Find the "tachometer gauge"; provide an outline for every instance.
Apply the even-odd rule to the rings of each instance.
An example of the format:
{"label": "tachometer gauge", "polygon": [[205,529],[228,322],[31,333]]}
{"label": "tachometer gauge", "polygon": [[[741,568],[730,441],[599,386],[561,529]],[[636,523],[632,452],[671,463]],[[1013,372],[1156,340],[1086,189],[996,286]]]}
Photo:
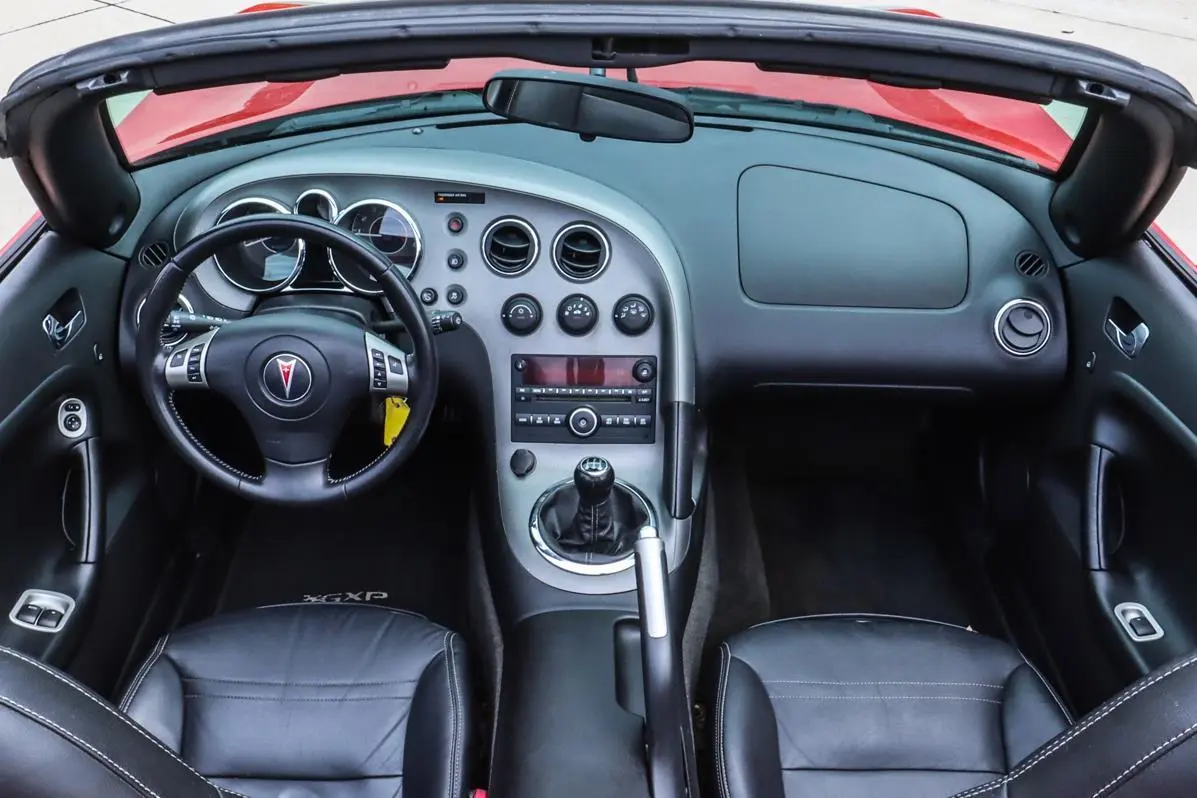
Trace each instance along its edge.
{"label": "tachometer gauge", "polygon": [[[267,293],[282,289],[294,279],[302,265],[305,244],[301,239],[277,237],[259,237],[222,248],[213,256],[216,266],[228,281],[242,290],[253,293]],[[289,213],[286,207],[272,200],[261,198],[247,198],[234,202],[221,211],[216,224],[256,214]]]}
{"label": "tachometer gauge", "polygon": [[[338,217],[336,223],[369,243],[387,257],[391,264],[408,280],[417,268],[421,251],[421,240],[419,230],[410,214],[400,206],[383,200],[363,200],[349,206]],[[334,249],[330,251],[330,261],[338,277],[352,290],[365,294],[382,294],[381,288],[370,274],[348,254]]]}

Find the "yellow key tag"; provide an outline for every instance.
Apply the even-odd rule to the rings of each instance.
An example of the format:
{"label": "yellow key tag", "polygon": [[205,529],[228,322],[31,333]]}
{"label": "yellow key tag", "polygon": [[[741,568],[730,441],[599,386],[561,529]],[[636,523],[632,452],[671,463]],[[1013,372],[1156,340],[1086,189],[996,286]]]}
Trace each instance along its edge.
{"label": "yellow key tag", "polygon": [[405,425],[410,414],[410,407],[402,397],[393,397],[386,400],[384,406],[385,410],[383,440],[384,446],[390,447],[398,437]]}

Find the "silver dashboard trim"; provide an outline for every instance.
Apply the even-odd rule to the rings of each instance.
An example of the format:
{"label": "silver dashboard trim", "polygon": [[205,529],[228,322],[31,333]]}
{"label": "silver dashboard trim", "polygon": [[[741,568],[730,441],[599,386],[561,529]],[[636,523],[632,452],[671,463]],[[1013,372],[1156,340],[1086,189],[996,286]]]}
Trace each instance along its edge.
{"label": "silver dashboard trim", "polygon": [[[576,574],[587,576],[600,576],[620,573],[631,569],[635,564],[635,553],[634,549],[618,560],[606,563],[580,563],[563,557],[548,544],[540,528],[539,515],[548,499],[559,490],[573,484],[573,477],[556,482],[542,494],[533,507],[529,522],[529,531],[536,550],[543,558],[558,568]],[[636,500],[640,502],[648,518],[646,525],[656,528],[657,518],[655,508],[642,491],[622,480],[616,478],[615,485],[624,489]]]}

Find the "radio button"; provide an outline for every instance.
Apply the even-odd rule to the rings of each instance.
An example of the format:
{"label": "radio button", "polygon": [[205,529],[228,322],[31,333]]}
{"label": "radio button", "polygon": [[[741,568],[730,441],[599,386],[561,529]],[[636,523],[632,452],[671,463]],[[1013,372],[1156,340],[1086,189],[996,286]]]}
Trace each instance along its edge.
{"label": "radio button", "polygon": [[603,415],[602,418],[602,426],[616,426],[618,423],[618,417],[613,415]]}
{"label": "radio button", "polygon": [[641,427],[645,427],[650,426],[652,417],[645,415],[635,417],[636,426]]}
{"label": "radio button", "polygon": [[536,426],[543,426],[548,424],[549,418],[546,414],[535,414],[532,418],[532,424]]}
{"label": "radio button", "polygon": [[550,425],[555,427],[564,426],[566,418],[564,414],[554,414],[550,416]]}
{"label": "radio button", "polygon": [[521,426],[531,425],[531,414],[516,414],[515,419],[516,425]]}
{"label": "radio button", "polygon": [[624,427],[628,427],[633,426],[634,420],[632,416],[619,416],[619,426]]}
{"label": "radio button", "polygon": [[652,381],[656,375],[656,369],[654,364],[649,360],[640,360],[633,366],[633,375],[637,382],[644,383]]}
{"label": "radio button", "polygon": [[531,389],[527,387],[516,387],[515,392],[517,401],[529,401],[531,398]]}

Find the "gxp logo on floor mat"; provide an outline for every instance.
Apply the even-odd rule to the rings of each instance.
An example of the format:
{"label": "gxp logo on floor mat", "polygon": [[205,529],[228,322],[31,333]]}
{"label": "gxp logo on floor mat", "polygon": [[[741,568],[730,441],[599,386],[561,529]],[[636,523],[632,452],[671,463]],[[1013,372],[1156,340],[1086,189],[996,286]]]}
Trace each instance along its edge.
{"label": "gxp logo on floor mat", "polygon": [[355,592],[348,591],[324,594],[305,594],[302,602],[313,603],[375,602],[387,600],[389,593],[384,591],[361,591]]}

